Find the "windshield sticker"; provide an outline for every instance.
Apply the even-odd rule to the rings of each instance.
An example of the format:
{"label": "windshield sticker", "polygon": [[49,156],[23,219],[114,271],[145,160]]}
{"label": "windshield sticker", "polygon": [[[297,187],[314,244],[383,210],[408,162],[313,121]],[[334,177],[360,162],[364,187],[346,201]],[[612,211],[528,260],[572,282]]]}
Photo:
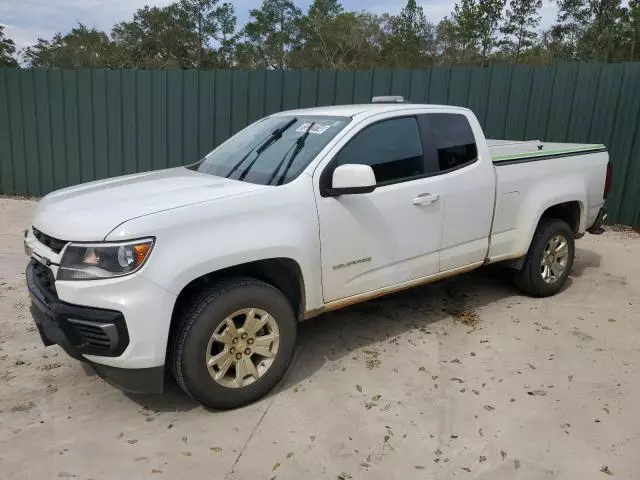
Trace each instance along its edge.
{"label": "windshield sticker", "polygon": [[[309,133],[316,134],[321,134],[323,133],[331,127],[331,125],[326,125],[314,124],[311,128]],[[296,130],[296,132],[298,132],[302,133],[306,132],[309,127],[309,123],[303,123],[303,124],[299,126]]]}

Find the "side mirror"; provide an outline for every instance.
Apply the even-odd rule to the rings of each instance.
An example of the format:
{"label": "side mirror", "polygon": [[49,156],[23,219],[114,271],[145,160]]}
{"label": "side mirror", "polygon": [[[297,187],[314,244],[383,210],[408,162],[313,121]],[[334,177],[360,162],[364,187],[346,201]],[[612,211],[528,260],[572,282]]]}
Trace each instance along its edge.
{"label": "side mirror", "polygon": [[329,192],[331,196],[335,196],[349,194],[356,194],[369,193],[374,191],[376,187],[376,178],[373,170],[370,165],[354,164],[345,164],[337,167],[333,172],[331,188]]}

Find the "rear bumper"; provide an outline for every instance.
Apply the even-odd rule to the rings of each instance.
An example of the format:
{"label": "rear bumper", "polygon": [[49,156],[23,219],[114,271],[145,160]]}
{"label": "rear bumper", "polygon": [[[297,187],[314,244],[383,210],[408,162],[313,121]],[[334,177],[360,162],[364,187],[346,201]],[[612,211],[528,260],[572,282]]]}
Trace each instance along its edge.
{"label": "rear bumper", "polygon": [[599,211],[595,221],[591,227],[587,230],[590,234],[599,235],[605,232],[602,226],[608,215],[605,207],[601,207]]}
{"label": "rear bumper", "polygon": [[123,313],[119,311],[71,304],[59,299],[55,288],[47,278],[48,269],[32,259],[26,270],[26,280],[32,303],[30,308],[32,316],[45,346],[56,344],[61,346],[70,356],[91,365],[101,377],[111,384],[123,390],[135,393],[161,393],[163,388],[164,366],[145,368],[121,368],[102,364],[88,359],[86,354],[103,359],[120,357],[130,344],[129,334]]}

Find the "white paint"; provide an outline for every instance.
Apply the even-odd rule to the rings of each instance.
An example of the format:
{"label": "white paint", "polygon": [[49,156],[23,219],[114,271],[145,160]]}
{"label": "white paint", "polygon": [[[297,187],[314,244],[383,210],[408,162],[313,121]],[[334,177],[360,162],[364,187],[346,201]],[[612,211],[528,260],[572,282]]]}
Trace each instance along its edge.
{"label": "white paint", "polygon": [[[494,167],[488,145],[479,124],[471,111],[456,107],[401,104],[382,104],[324,107],[287,113],[349,116],[352,120],[337,134],[296,179],[280,187],[256,185],[177,168],[98,181],[53,192],[40,202],[33,224],[48,235],[67,240],[94,241],[156,237],[154,248],[142,270],[128,276],[105,280],[55,282],[60,298],[70,303],[121,310],[125,315],[131,342],[126,351],[118,358],[90,357],[93,361],[114,366],[136,368],[163,365],[174,299],[189,282],[205,274],[236,265],[271,258],[288,258],[298,263],[303,276],[306,311],[321,309],[328,303],[355,296],[390,291],[448,271],[458,272],[481,264],[488,255],[492,262],[524,255],[544,209],[561,202],[576,201],[581,205],[580,233],[592,224],[602,203],[607,153],[598,153]],[[322,197],[320,190],[320,177],[338,151],[363,128],[380,120],[421,113],[451,112],[467,116],[476,139],[479,160],[458,170],[390,185],[379,185],[372,193]],[[335,187],[369,186],[376,183],[372,168],[362,165],[344,165],[333,171],[332,182]],[[61,257],[29,236],[28,241],[35,252],[57,262]],[[527,149],[533,146],[525,142],[520,148]],[[510,152],[518,146],[510,142]]]}
{"label": "white paint", "polygon": [[337,167],[334,171],[332,177],[332,187],[338,189],[342,188],[365,187],[370,187],[376,185],[376,179],[372,168],[368,165],[354,164],[346,164]]}

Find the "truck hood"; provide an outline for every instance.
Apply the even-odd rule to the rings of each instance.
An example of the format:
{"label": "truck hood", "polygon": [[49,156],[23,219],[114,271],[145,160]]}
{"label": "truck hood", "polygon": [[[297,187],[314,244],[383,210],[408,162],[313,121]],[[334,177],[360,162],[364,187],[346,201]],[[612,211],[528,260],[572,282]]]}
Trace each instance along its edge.
{"label": "truck hood", "polygon": [[254,191],[268,187],[196,172],[183,167],[169,169],[125,176],[83,184],[56,191],[46,196],[41,200],[33,225],[48,235],[62,240],[79,241],[101,241],[118,225],[128,220],[166,210]]}

